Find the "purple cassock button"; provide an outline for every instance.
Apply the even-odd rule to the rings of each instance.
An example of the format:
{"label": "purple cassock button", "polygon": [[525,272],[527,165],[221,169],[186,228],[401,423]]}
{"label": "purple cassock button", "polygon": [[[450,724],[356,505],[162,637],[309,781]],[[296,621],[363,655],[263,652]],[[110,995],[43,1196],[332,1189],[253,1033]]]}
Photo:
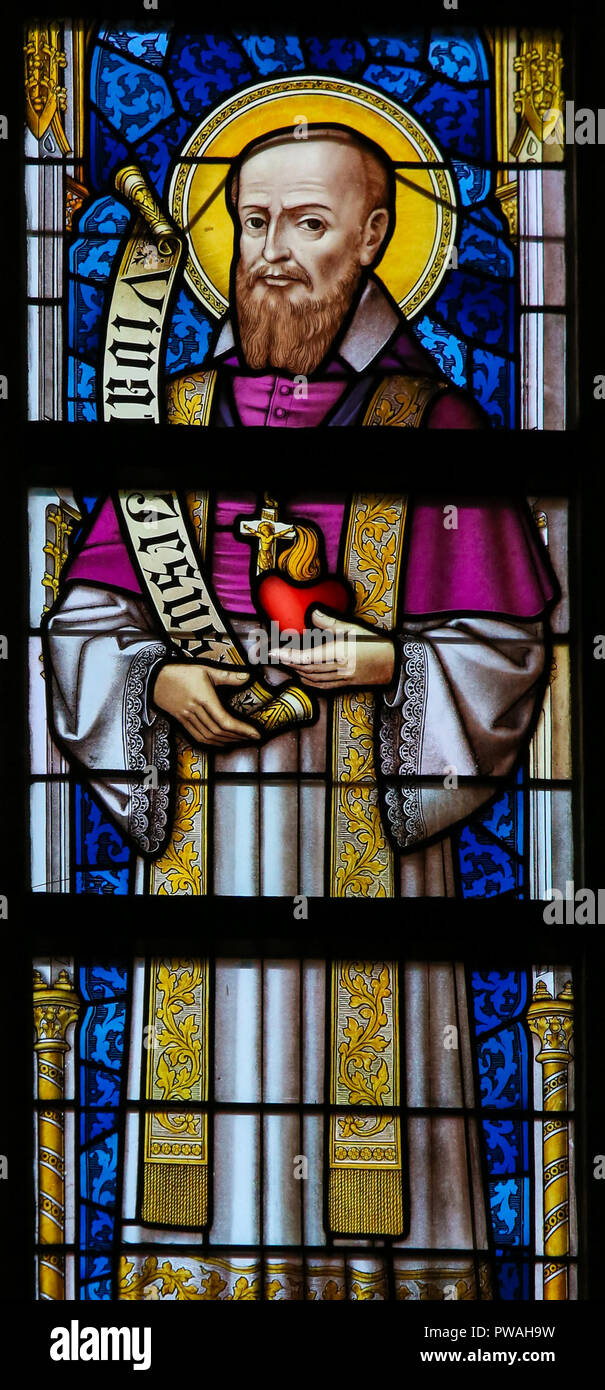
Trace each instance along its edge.
{"label": "purple cassock button", "polygon": [[274,412],[276,417],[280,419],[284,417],[286,413],[284,409],[279,407]]}
{"label": "purple cassock button", "polygon": [[280,385],[280,394],[284,395],[288,395],[291,393],[292,387],[286,384]]}

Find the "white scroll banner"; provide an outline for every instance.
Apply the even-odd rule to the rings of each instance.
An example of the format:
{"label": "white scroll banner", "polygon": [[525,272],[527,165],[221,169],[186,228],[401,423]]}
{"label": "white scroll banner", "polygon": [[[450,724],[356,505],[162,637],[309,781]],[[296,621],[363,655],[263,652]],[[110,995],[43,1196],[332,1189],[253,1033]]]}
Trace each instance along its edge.
{"label": "white scroll banner", "polygon": [[163,331],[183,245],[176,236],[155,242],[146,222],[141,218],[137,222],[125,250],[112,293],[103,357],[103,418],[105,422],[138,421],[160,423],[159,370]]}

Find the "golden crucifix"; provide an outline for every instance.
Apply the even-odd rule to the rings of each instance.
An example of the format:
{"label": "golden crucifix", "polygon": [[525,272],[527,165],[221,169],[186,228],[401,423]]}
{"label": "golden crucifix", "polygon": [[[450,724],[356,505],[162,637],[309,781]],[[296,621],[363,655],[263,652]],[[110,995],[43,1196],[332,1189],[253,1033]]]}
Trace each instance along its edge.
{"label": "golden crucifix", "polygon": [[246,538],[252,537],[258,541],[258,552],[256,564],[256,573],[261,574],[276,568],[277,540],[294,539],[296,535],[296,528],[290,524],[278,521],[278,503],[264,492],[264,502],[260,518],[240,522],[240,534]]}

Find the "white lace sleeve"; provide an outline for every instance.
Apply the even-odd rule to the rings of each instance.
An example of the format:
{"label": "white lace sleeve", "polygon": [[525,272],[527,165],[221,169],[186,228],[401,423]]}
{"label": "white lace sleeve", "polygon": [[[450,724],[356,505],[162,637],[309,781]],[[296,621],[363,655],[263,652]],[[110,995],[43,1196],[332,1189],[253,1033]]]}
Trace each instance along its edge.
{"label": "white lace sleeve", "polygon": [[[485,779],[508,774],[516,762],[534,714],[544,665],[544,641],[542,624],[474,617],[410,624],[399,638],[401,665],[397,689],[390,699],[383,699],[380,715],[379,744],[382,793],[389,824],[399,848],[417,845],[467,817],[493,796],[495,788]],[[477,778],[477,785],[458,783],[458,778]],[[421,778],[433,779],[423,786]]]}

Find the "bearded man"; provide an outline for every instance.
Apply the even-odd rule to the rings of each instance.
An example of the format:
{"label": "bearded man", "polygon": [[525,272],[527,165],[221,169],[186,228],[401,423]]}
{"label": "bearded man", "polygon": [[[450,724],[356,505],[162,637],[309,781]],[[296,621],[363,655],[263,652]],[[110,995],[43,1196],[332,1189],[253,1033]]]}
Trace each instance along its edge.
{"label": "bearded man", "polygon": [[230,300],[236,315],[223,321],[214,349],[214,369],[180,376],[168,385],[167,416],[169,423],[287,427],[303,427],[388,424],[450,428],[480,427],[485,420],[473,398],[451,386],[407,325],[402,313],[374,272],[394,231],[394,170],[377,146],[343,127],[307,127],[304,139],[295,139],[290,131],[253,143],[233,167],[227,189],[228,204],[236,228]]}

